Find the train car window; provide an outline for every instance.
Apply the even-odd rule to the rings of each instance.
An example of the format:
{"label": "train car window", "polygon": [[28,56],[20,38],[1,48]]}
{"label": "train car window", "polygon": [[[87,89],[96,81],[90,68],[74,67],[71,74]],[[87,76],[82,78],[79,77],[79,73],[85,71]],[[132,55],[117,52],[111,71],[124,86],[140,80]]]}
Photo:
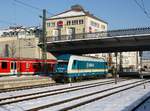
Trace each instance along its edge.
{"label": "train car window", "polygon": [[41,68],[41,63],[33,63],[33,67],[34,69],[38,69]]}
{"label": "train car window", "polygon": [[38,68],[38,64],[37,63],[33,63],[33,67],[34,69]]}
{"label": "train car window", "polygon": [[16,62],[14,62],[14,69],[16,69]]}
{"label": "train car window", "polygon": [[2,62],[2,69],[7,69],[7,62]]}
{"label": "train car window", "polygon": [[29,66],[29,63],[26,63],[26,67],[28,70]]}
{"label": "train car window", "polygon": [[41,63],[38,63],[38,68],[40,72],[42,65],[41,67]]}
{"label": "train car window", "polygon": [[11,62],[11,69],[13,69],[13,62]]}

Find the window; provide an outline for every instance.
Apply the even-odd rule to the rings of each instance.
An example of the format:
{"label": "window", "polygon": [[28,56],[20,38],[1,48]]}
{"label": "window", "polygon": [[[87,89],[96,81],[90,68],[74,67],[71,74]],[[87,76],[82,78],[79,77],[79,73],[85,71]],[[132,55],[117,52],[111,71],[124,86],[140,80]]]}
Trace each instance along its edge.
{"label": "window", "polygon": [[11,69],[16,69],[16,62],[11,62]]}
{"label": "window", "polygon": [[16,62],[14,62],[14,69],[16,69]]}
{"label": "window", "polygon": [[55,27],[55,22],[52,22],[51,25],[51,27]]}
{"label": "window", "polygon": [[72,24],[73,26],[75,24],[73,19]]}
{"label": "window", "polygon": [[29,66],[29,63],[26,63],[26,67],[28,70]]}
{"label": "window", "polygon": [[11,62],[11,69],[13,69],[13,62]]}
{"label": "window", "polygon": [[81,18],[79,21],[79,24],[83,24],[83,20]]}
{"label": "window", "polygon": [[91,21],[91,26],[93,26],[99,28],[99,24],[94,21]]}
{"label": "window", "polygon": [[50,23],[47,23],[47,27],[50,27]]}
{"label": "window", "polygon": [[77,25],[78,24],[78,20],[72,20],[72,25]]}
{"label": "window", "polygon": [[83,24],[83,19],[79,19],[81,20],[75,20],[69,21],[71,20],[67,21],[67,23],[65,24],[70,25],[74,25]]}
{"label": "window", "polygon": [[7,69],[7,62],[2,62],[2,69]]}
{"label": "window", "polygon": [[73,62],[74,67],[76,65],[77,61],[75,59]]}
{"label": "window", "polygon": [[55,27],[55,22],[48,22],[47,25],[47,27]]}
{"label": "window", "polygon": [[104,31],[105,29],[105,25],[101,25],[101,27]]}
{"label": "window", "polygon": [[38,63],[33,63],[33,68],[36,69],[38,68]]}
{"label": "window", "polygon": [[71,21],[67,21],[67,25],[71,25]]}

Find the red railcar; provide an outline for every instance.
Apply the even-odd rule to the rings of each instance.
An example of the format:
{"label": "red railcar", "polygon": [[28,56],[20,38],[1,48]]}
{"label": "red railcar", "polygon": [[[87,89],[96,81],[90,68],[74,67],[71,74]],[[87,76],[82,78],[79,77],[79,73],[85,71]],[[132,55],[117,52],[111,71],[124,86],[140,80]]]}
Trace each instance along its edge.
{"label": "red railcar", "polygon": [[49,74],[54,72],[56,63],[57,63],[57,61],[52,59],[44,60],[44,61],[40,59],[36,59],[20,58],[0,58],[0,76],[9,75],[17,75],[15,74],[23,75],[30,74],[28,75],[32,74],[30,75],[35,74],[42,74],[44,73],[43,69],[44,71],[44,67],[47,67],[47,70],[46,70]]}

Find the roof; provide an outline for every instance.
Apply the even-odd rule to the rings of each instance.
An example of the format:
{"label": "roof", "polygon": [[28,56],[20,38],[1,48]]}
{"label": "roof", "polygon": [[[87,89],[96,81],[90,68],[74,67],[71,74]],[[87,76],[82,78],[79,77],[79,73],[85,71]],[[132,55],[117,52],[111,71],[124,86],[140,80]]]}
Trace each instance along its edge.
{"label": "roof", "polygon": [[47,19],[48,20],[59,19],[71,17],[86,16],[88,16],[97,20],[105,23],[108,24],[106,21],[102,20],[90,13],[88,12],[90,11],[85,11],[81,6],[77,5],[73,6],[72,5],[71,9],[63,12],[55,15]]}

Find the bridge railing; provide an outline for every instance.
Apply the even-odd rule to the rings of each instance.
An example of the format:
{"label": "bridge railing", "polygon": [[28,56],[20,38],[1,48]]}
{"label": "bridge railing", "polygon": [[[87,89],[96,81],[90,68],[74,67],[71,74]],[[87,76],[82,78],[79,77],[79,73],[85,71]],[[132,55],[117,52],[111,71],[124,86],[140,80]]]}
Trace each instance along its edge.
{"label": "bridge railing", "polygon": [[118,30],[104,31],[92,33],[82,33],[69,35],[53,36],[45,38],[47,39],[47,42],[60,41],[68,41],[73,40],[88,39],[102,38],[113,37],[117,37],[128,36],[135,35],[146,34],[150,34],[150,27],[145,27],[147,28],[136,28],[128,29]]}

